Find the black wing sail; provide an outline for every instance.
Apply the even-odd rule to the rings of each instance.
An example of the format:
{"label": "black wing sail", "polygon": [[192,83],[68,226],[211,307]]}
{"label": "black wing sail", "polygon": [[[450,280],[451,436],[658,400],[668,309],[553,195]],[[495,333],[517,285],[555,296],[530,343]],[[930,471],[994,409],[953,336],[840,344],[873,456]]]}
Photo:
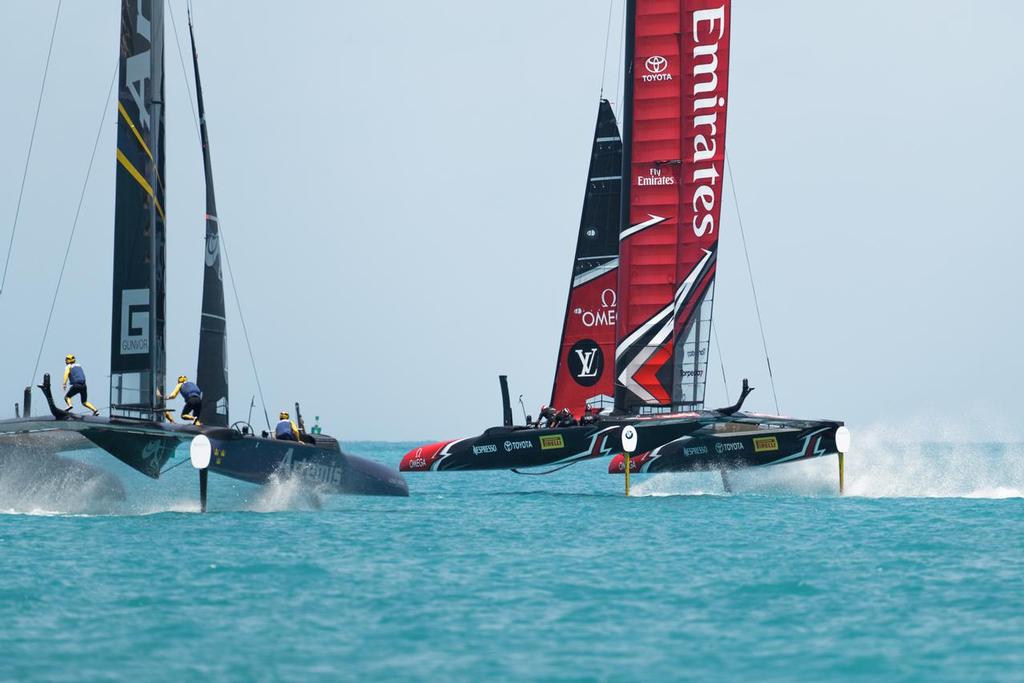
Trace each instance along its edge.
{"label": "black wing sail", "polygon": [[118,117],[111,337],[110,411],[112,415],[162,420],[163,401],[158,390],[165,385],[165,258],[164,167],[163,0],[122,0],[118,104]]}
{"label": "black wing sail", "polygon": [[201,319],[197,371],[197,382],[203,392],[203,405],[200,419],[204,424],[216,426],[228,426],[228,375],[226,345],[226,321],[219,234],[209,142],[194,33],[190,16],[189,27],[192,50],[206,188],[206,208],[205,259]]}
{"label": "black wing sail", "polygon": [[613,111],[607,99],[600,103],[570,285],[550,405],[557,409],[568,408],[577,416],[587,409],[611,407],[614,390],[614,361],[616,321],[616,287],[619,258],[618,246],[620,204],[622,143]]}

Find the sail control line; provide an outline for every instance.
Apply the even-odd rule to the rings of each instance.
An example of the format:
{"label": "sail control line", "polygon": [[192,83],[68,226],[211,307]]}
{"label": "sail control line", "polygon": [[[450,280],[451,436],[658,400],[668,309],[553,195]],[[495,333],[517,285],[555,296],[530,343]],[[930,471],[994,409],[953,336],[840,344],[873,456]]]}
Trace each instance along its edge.
{"label": "sail control line", "polygon": [[37,103],[18,196],[15,213],[0,282],[0,297],[5,289],[11,258],[13,252],[25,187],[34,145],[47,78],[52,56],[55,36],[61,12],[62,0],[58,0],[56,11],[54,19]]}

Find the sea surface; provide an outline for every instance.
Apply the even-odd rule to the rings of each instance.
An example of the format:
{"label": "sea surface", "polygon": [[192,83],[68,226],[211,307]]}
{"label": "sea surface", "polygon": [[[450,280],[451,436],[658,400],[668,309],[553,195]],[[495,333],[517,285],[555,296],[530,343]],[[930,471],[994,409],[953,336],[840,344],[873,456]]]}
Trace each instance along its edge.
{"label": "sea surface", "polygon": [[[733,475],[734,493],[725,495],[718,474],[636,476],[632,498],[622,496],[623,478],[606,474],[604,462],[585,463],[548,476],[520,476],[510,472],[409,474],[410,499],[318,496],[290,480],[259,488],[211,476],[210,514],[197,514],[196,474],[187,463],[154,483],[98,452],[75,453],[73,458],[106,468],[121,481],[125,499],[111,482],[39,479],[31,466],[0,469],[0,618],[0,679],[62,681],[458,680],[643,681],[677,680],[1024,681],[1024,444],[921,443],[888,441],[883,436],[861,440],[847,457],[847,496],[838,497],[835,457]],[[396,465],[411,444],[345,443],[346,450]]]}

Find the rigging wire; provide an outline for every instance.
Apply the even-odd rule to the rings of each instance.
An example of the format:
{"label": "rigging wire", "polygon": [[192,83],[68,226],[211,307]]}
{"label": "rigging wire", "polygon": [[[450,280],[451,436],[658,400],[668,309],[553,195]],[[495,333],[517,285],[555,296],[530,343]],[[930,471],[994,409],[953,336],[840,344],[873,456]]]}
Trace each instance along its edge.
{"label": "rigging wire", "polygon": [[781,414],[776,389],[765,332],[756,289],[744,230],[735,186],[734,175],[729,158],[726,152],[725,157],[735,207],[737,214],[737,221],[739,226],[746,263],[758,321],[760,330],[762,344],[776,410],[776,414]]}
{"label": "rigging wire", "polygon": [[248,351],[263,409],[268,430],[272,429],[270,423],[263,391],[246,324],[233,274],[233,270],[230,264],[224,238],[223,230],[221,227],[220,238],[220,244],[225,260],[231,283],[237,309]]}
{"label": "rigging wire", "polygon": [[609,0],[609,7],[606,31],[606,37],[603,63],[601,85],[601,93],[600,97],[603,98],[607,68],[607,64],[609,45],[612,15],[614,0]]}
{"label": "rigging wire", "polygon": [[62,0],[58,0],[43,75],[30,137],[30,141],[26,157],[15,213],[2,276],[0,280],[0,296],[2,296],[7,278],[9,265],[13,250],[14,243],[27,176],[35,138],[44,91],[51,59],[55,36],[61,10]]}
{"label": "rigging wire", "polygon": [[198,135],[200,129],[198,117],[195,106],[183,57],[183,53],[180,44],[180,40],[176,25],[173,8],[173,4],[169,4],[169,11],[178,54],[186,87],[186,91],[190,106],[190,112],[194,119],[196,129]]}
{"label": "rigging wire", "polygon": [[712,320],[712,335],[714,339],[721,370],[726,399],[727,404],[731,405],[731,400],[729,392],[729,388],[724,365],[724,357],[722,353],[716,326],[714,320]]}
{"label": "rigging wire", "polygon": [[[268,430],[271,429],[266,403],[244,315],[228,254],[223,226],[219,224],[219,244],[229,276],[237,311],[239,316],[253,372],[261,402]],[[171,21],[175,36],[175,41],[183,74],[197,133],[201,137],[199,121],[192,95],[187,72],[183,58],[183,54],[174,16],[173,4],[169,4],[170,8]]]}
{"label": "rigging wire", "polygon": [[[621,122],[623,102],[619,92],[620,80],[623,70],[622,68],[615,68],[616,76],[615,97],[617,102],[616,113],[616,119],[621,127]],[[624,58],[623,51],[624,30],[626,21],[626,15],[627,7],[625,1],[623,4],[622,21],[620,23],[619,48],[618,53],[620,61]]]}
{"label": "rigging wire", "polygon": [[40,364],[42,355],[47,338],[56,304],[75,235],[95,159],[96,154],[110,105],[113,88],[117,78],[119,58],[115,63],[112,77],[107,91],[103,109],[93,147],[68,240],[46,322],[29,385],[33,385]]}

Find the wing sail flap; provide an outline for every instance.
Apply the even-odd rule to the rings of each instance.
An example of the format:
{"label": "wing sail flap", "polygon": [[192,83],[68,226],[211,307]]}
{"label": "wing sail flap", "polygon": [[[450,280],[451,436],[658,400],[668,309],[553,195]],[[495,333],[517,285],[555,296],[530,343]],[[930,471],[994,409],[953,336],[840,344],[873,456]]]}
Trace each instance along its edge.
{"label": "wing sail flap", "polygon": [[623,173],[628,176],[628,203],[624,203],[620,250],[618,340],[616,351],[616,408],[629,412],[672,409],[693,410],[703,406],[717,251],[724,153],[730,7],[730,0],[631,0],[627,17],[626,108]]}

